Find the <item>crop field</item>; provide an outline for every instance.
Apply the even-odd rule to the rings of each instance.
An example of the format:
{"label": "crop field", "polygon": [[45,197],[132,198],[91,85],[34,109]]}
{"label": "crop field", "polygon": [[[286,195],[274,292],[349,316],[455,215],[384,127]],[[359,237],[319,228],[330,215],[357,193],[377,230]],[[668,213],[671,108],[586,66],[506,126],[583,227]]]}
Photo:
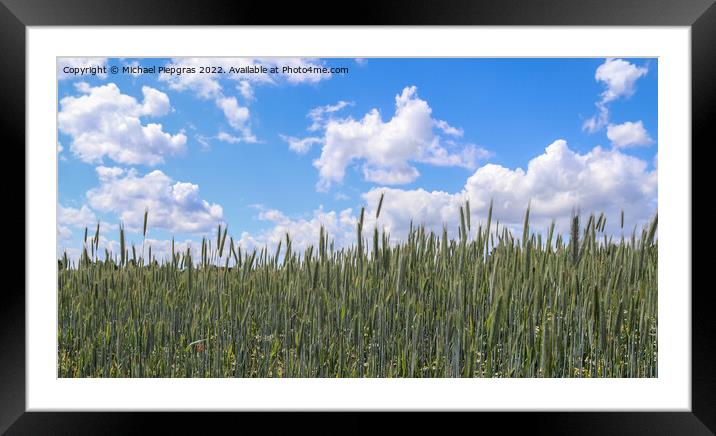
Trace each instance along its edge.
{"label": "crop field", "polygon": [[480,226],[470,222],[469,202],[457,211],[462,219],[455,238],[449,238],[447,230],[435,234],[420,226],[412,227],[406,240],[396,244],[380,229],[363,229],[363,210],[356,229],[356,244],[346,248],[333,247],[330,236],[321,230],[315,245],[302,252],[292,250],[290,234],[273,250],[245,251],[220,226],[216,239],[202,241],[201,249],[174,252],[165,259],[156,259],[149,248],[128,246],[120,229],[120,253],[99,253],[99,229],[85,238],[84,253],[76,263],[64,257],[58,261],[58,377],[657,377],[657,216],[649,225],[620,237],[605,235],[605,216],[573,217],[569,235],[558,235],[553,224],[545,234],[532,233],[527,209],[522,235],[515,236],[492,220],[492,211]]}

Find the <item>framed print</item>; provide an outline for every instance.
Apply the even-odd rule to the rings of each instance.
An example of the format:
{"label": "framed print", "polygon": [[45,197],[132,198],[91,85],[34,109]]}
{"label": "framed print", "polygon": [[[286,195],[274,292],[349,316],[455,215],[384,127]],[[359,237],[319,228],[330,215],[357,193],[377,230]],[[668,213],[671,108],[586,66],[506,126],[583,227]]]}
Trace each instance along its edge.
{"label": "framed print", "polygon": [[[193,432],[230,424],[254,411],[330,411],[340,421],[361,425],[367,411],[469,411],[496,423],[505,421],[504,411],[519,415],[509,429],[552,434],[713,434],[714,428],[713,324],[705,291],[691,284],[709,256],[691,253],[708,238],[708,213],[693,196],[706,184],[692,145],[712,141],[715,7],[711,2],[657,2],[647,8],[635,3],[542,2],[526,5],[484,4],[356,6],[356,14],[331,22],[294,14],[295,5],[275,12],[252,3],[239,6],[162,3],[109,5],[2,1],[5,140],[25,161],[25,289],[7,287],[2,316],[2,430],[12,434],[141,433],[151,421]],[[271,424],[288,428],[294,417]]]}

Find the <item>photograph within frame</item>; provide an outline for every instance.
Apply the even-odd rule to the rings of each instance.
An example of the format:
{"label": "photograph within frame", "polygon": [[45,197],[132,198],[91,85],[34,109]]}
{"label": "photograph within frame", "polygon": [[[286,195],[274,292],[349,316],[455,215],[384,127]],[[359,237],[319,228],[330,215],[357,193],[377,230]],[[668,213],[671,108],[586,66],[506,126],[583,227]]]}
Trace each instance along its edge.
{"label": "photograph within frame", "polygon": [[[505,409],[530,410],[537,394],[543,410],[564,408],[588,410],[605,406],[606,392],[622,392],[615,403],[611,394],[608,405],[612,410],[627,409],[637,404],[670,410],[674,407],[683,407],[687,391],[683,391],[683,371],[674,372],[677,363],[674,357],[684,354],[671,352],[667,355],[660,353],[658,378],[633,378],[629,379],[609,378],[588,379],[520,378],[284,378],[123,378],[119,384],[110,378],[57,378],[57,365],[50,370],[49,359],[57,361],[57,355],[47,353],[43,359],[36,357],[31,360],[36,368],[29,380],[30,402],[35,410],[47,410],[59,391],[72,392],[72,397],[64,400],[68,406],[101,410],[115,409],[136,410],[169,402],[184,410],[215,410],[290,409],[297,403],[307,407],[343,410],[366,407],[367,401],[375,408],[384,408],[391,404],[402,404],[408,408],[425,408],[501,410]],[[597,59],[606,50],[612,53],[628,52],[633,60],[659,55],[659,77],[669,76],[670,82],[683,83],[680,79],[686,71],[676,67],[684,65],[682,55],[685,46],[676,34],[682,35],[678,29],[669,29],[671,45],[656,42],[667,34],[665,29],[639,29],[640,38],[633,37],[634,29],[619,29],[601,30],[593,29],[569,30],[571,37],[568,48],[560,46],[560,34],[567,30],[551,29],[425,29],[415,30],[388,28],[371,31],[372,39],[360,38],[361,29],[332,29],[332,41],[317,39],[319,29],[290,30],[292,44],[298,47],[288,51],[286,43],[277,47],[275,43],[277,34],[288,30],[254,28],[250,29],[195,29],[195,33],[214,40],[225,40],[230,33],[239,39],[250,38],[258,42],[251,46],[265,57],[290,57],[305,53],[305,40],[314,41],[314,51],[342,58],[349,53],[357,54],[347,59],[390,57],[391,53],[399,53],[404,57],[533,57],[583,57],[590,49]],[[51,51],[61,59],[67,48],[81,43],[93,56],[109,53],[121,53],[123,58],[131,58],[123,45],[131,44],[131,40],[117,40],[115,35],[128,35],[136,39],[157,41],[154,45],[144,47],[145,52],[154,53],[164,51],[165,57],[178,58],[189,52],[197,52],[199,46],[191,47],[201,40],[195,37],[182,44],[183,50],[169,50],[157,40],[148,36],[153,30],[140,30],[127,34],[119,29],[95,29],[89,47],[86,35],[79,31],[34,29],[30,39],[34,44],[44,40],[43,50]],[[684,156],[675,148],[667,146],[684,140],[673,135],[682,131],[683,114],[672,113],[668,124],[659,123],[660,157],[660,174],[673,174],[673,182],[659,190],[659,196],[681,189],[678,167],[682,165]],[[44,94],[43,89],[52,90],[53,112],[42,112],[30,106],[33,116],[51,116],[56,124],[60,98],[57,79],[57,59],[39,64],[39,52],[35,51],[37,61],[31,61],[41,86],[35,85],[29,101]],[[682,243],[665,227],[670,220],[668,214],[676,214],[677,209],[669,208],[662,211],[659,246]],[[212,401],[197,405],[188,394],[201,385],[212,391]],[[665,337],[666,341],[659,340],[659,349],[680,347],[685,344],[673,342],[679,324],[672,323]],[[659,81],[658,99],[682,101],[682,94],[676,94],[677,88],[663,86],[663,81]],[[590,79],[594,87],[589,116],[597,115],[595,104],[604,88],[594,76],[597,63]],[[663,297],[671,309],[669,313],[682,313],[683,301],[676,298],[676,294],[667,293],[659,296],[660,303]],[[388,93],[387,104],[377,107],[384,112],[383,120],[388,121],[395,111],[395,90]],[[177,41],[190,35],[184,29],[161,29],[164,39]],[[116,392],[111,396],[90,404],[82,399],[97,389]],[[147,393],[140,402],[134,401],[129,409],[123,401],[131,390],[142,390]],[[471,45],[467,42],[487,38],[488,32],[501,41],[501,45],[478,46]],[[564,398],[572,398],[578,392],[583,392],[588,380],[593,393],[578,404],[573,401],[565,402]],[[472,395],[475,389],[485,392],[504,393],[502,397],[493,395],[489,404]],[[209,50],[201,49],[203,57],[211,56],[220,57],[227,50],[216,44]],[[229,394],[237,389],[254,392],[251,396],[252,401]],[[508,392],[520,392],[521,403],[507,402]],[[426,396],[408,395],[414,389],[429,389],[433,394]],[[410,40],[414,43],[406,47],[397,36],[399,32],[404,35],[411,33]],[[39,134],[50,133],[30,129],[30,143],[38,142]],[[45,324],[56,319],[56,307],[42,319]],[[300,116],[306,121],[296,127],[298,132],[311,124],[304,111]],[[31,291],[29,307],[40,307],[49,301],[36,302]],[[661,269],[659,279],[660,287],[667,281],[677,279],[672,274],[664,278]],[[363,111],[350,114],[357,119],[372,109],[368,103]],[[34,339],[28,343],[35,344],[32,354],[39,357],[39,343]],[[451,398],[448,402],[442,401],[439,406],[429,398]],[[161,389],[146,390],[147,384],[162,385]],[[57,344],[57,335],[41,339]],[[669,260],[672,269],[684,262],[676,260]],[[44,190],[57,201],[57,191]],[[434,114],[436,119],[445,118],[449,125],[451,117]],[[54,166],[46,170],[47,175],[57,174]],[[94,180],[97,180],[92,164],[88,166]],[[430,99],[418,91],[418,96],[430,103]],[[660,324],[669,317],[660,312]],[[141,103],[143,95],[140,90],[135,97]],[[40,79],[40,70],[51,74]],[[57,265],[56,252],[51,257],[53,264]],[[30,323],[36,323],[41,319],[33,316]],[[328,396],[335,399],[329,403],[323,401]],[[194,98],[190,92],[182,92],[188,98]],[[41,237],[41,233],[35,231],[32,238]],[[527,38],[533,43],[528,46],[523,43]],[[668,116],[662,109],[657,116]],[[459,192],[459,185],[448,192]],[[33,309],[30,313],[38,315],[42,312]],[[266,100],[257,99],[255,104],[259,105]],[[338,392],[352,393],[335,397]],[[270,33],[272,37],[267,39],[261,35]],[[598,39],[592,39],[595,33],[601,33]],[[335,41],[341,41],[340,48],[335,47]],[[56,130],[52,136],[53,143],[57,138]],[[282,399],[280,403],[275,402],[278,394]],[[356,173],[362,178],[361,166]],[[56,157],[56,149],[52,149],[52,157]],[[582,124],[578,123],[574,128],[581,129]],[[660,393],[670,392],[667,398]],[[666,260],[660,255],[659,263]],[[161,122],[159,117],[151,122]],[[327,48],[322,48],[321,40]],[[56,227],[51,234],[56,235]],[[332,79],[322,83],[331,83]]]}
{"label": "photograph within frame", "polygon": [[[529,377],[657,377],[657,112],[658,59],[586,58],[258,58],[58,58],[58,369],[59,377]],[[531,144],[547,137],[549,144]]]}

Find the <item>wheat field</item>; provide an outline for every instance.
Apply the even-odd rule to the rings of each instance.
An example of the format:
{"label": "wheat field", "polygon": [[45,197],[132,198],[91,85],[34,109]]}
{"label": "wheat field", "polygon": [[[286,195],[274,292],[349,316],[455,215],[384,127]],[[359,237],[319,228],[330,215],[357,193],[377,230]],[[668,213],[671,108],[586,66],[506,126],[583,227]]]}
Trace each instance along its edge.
{"label": "wheat field", "polygon": [[219,226],[216,240],[202,240],[201,250],[174,251],[165,259],[157,259],[149,247],[127,247],[124,228],[120,228],[120,253],[99,253],[99,226],[93,238],[86,233],[82,257],[74,263],[65,255],[58,262],[58,376],[65,377],[657,377],[657,216],[644,229],[613,239],[605,234],[606,216],[573,217],[568,236],[556,234],[554,223],[544,235],[530,231],[528,207],[520,237],[492,222],[492,208],[483,224],[472,227],[468,201],[458,212],[461,219],[456,238],[449,239],[447,229],[437,234],[418,226],[410,229],[407,239],[394,244],[383,230],[363,228],[364,210],[356,228],[356,243],[351,247],[337,248],[322,228],[315,245],[302,252],[293,251],[290,234],[274,249],[245,251]]}

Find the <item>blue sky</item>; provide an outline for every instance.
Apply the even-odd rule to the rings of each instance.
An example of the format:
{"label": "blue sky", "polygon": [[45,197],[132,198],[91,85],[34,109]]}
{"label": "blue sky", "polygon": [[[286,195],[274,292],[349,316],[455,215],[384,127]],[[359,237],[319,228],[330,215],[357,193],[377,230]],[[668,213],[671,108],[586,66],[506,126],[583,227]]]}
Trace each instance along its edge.
{"label": "blue sky", "polygon": [[[379,224],[399,240],[411,218],[433,227],[456,224],[458,204],[469,197],[476,222],[483,220],[488,199],[495,199],[497,217],[508,226],[518,226],[528,202],[532,204],[535,230],[540,231],[554,218],[562,227],[574,206],[587,213],[604,211],[614,225],[622,208],[630,226],[642,224],[656,211],[657,100],[658,62],[652,59],[223,59],[59,59],[58,64],[58,251],[79,252],[84,228],[103,221],[103,244],[115,248],[119,221],[134,231],[145,207],[149,207],[149,237],[159,253],[172,236],[185,244],[212,235],[219,221],[229,225],[229,233],[246,248],[273,244],[287,231],[304,246],[316,238],[318,226],[325,225],[340,243],[351,244],[353,225],[362,204],[372,211],[379,193],[387,193]],[[249,66],[348,67],[348,73],[236,74],[74,74],[64,67],[114,66],[224,68]]]}

